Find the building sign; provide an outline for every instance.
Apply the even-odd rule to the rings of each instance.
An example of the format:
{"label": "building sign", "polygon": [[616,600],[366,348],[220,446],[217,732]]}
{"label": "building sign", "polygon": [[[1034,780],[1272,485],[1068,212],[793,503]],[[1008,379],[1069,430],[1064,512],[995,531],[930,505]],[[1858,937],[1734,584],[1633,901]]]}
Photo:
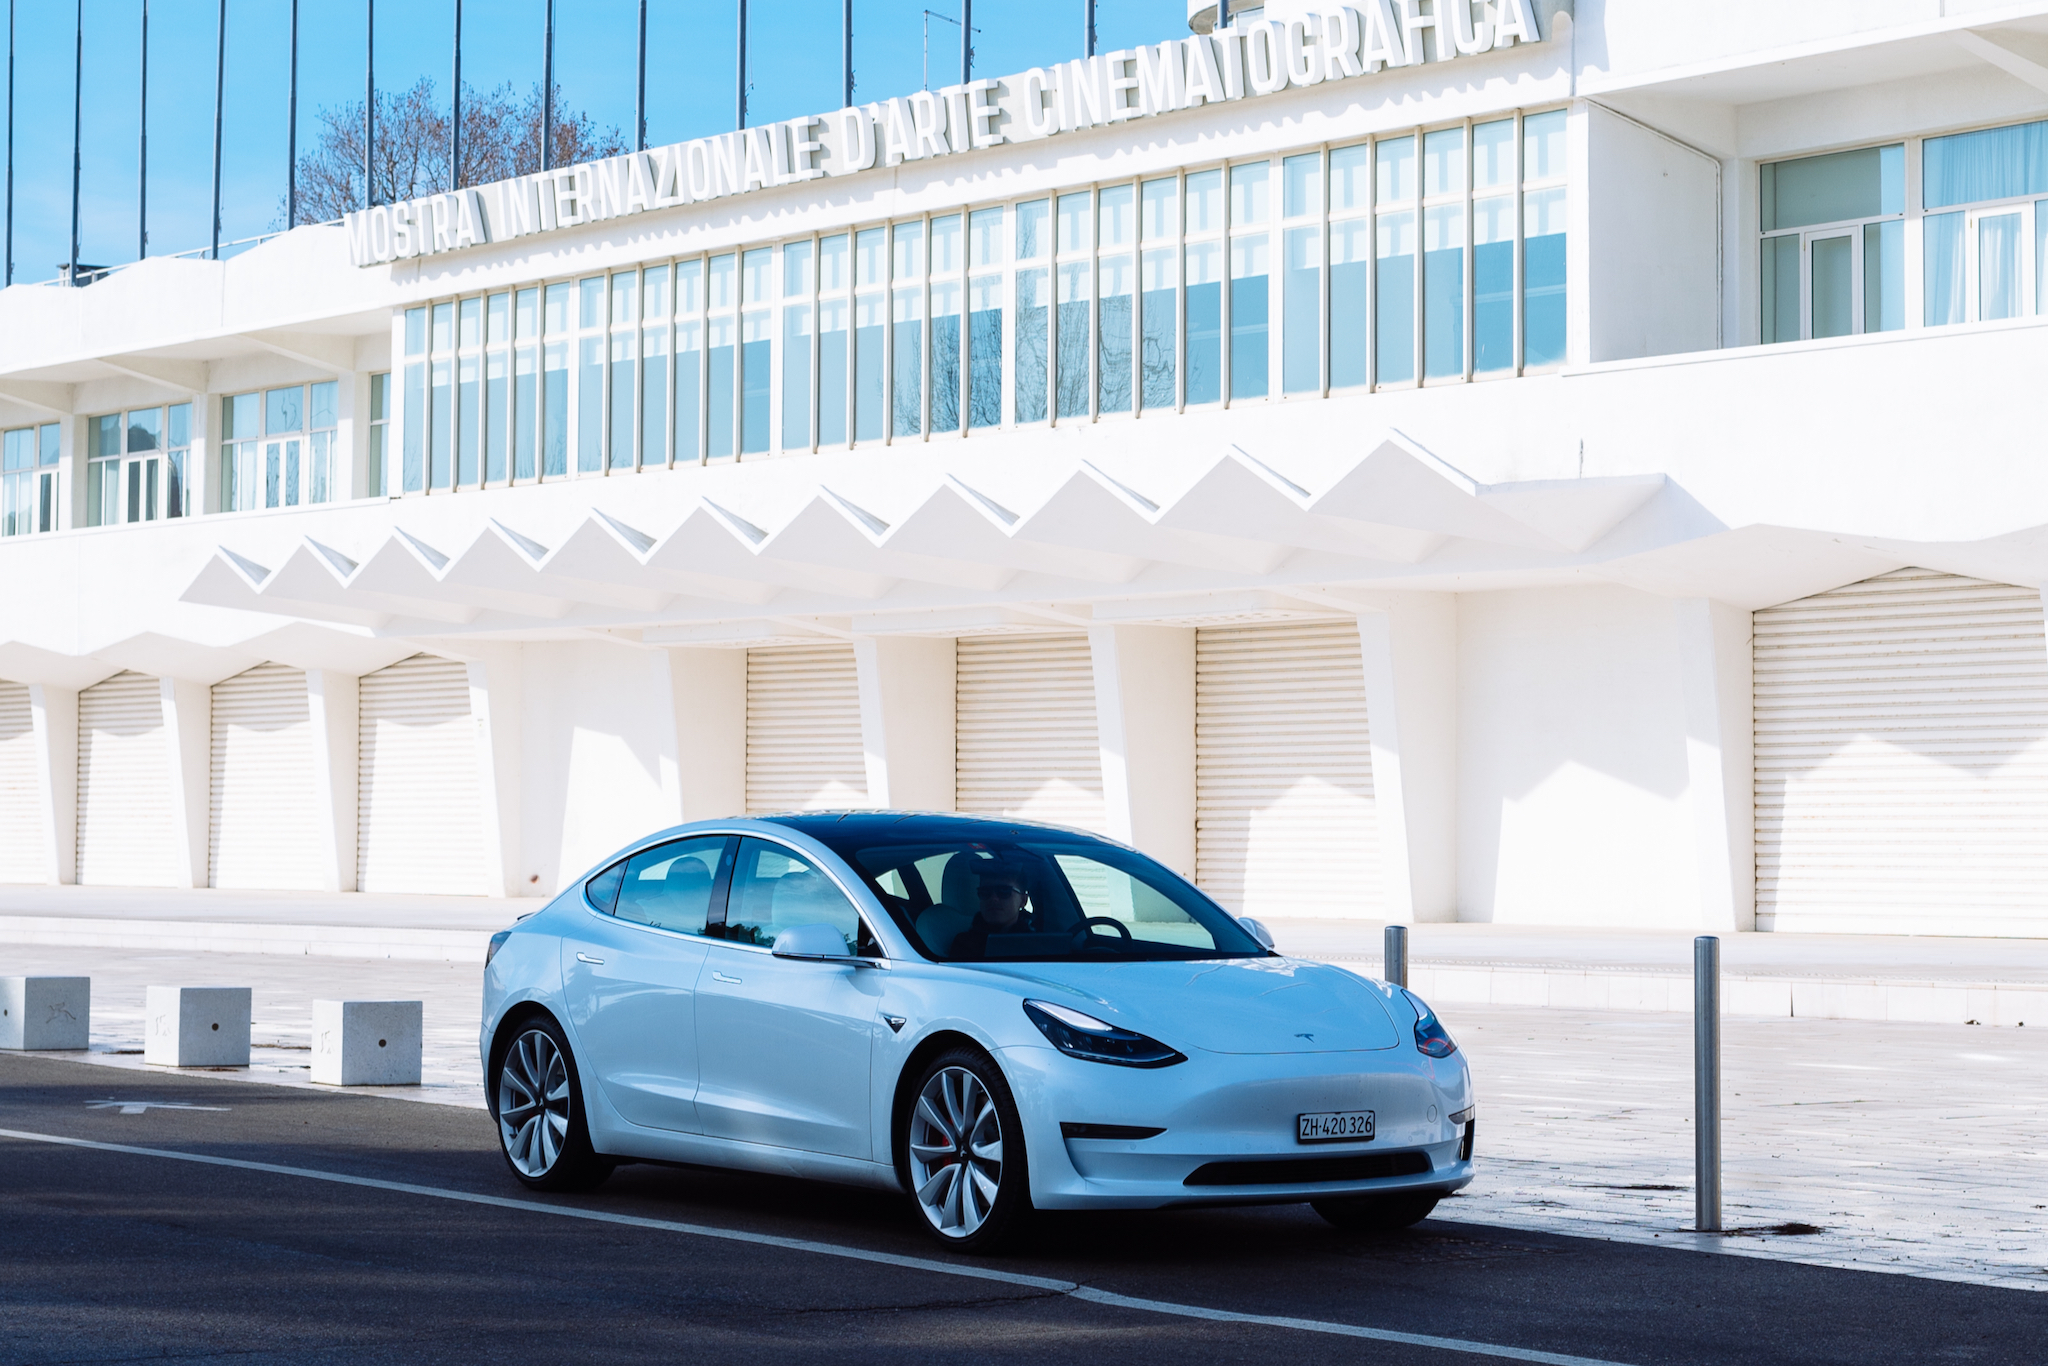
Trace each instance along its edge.
{"label": "building sign", "polygon": [[1215,32],[929,91],[350,213],[343,219],[355,265],[368,267],[874,168],[946,156],[1366,75],[1541,41],[1530,0],[1366,0],[1362,8],[1345,7],[1288,21],[1255,21]]}

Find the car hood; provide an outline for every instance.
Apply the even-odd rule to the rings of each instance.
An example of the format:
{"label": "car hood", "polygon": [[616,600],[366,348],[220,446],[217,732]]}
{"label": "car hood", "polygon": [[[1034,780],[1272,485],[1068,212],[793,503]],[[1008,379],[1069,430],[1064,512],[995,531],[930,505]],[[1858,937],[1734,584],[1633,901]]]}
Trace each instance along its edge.
{"label": "car hood", "polygon": [[987,965],[983,970],[1011,977],[1048,1000],[1074,1006],[1120,1026],[1150,1035],[1173,1047],[1231,1054],[1273,1054],[1391,1049],[1401,1037],[1382,1001],[1379,989],[1353,973],[1332,965],[1279,958],[1222,961]]}

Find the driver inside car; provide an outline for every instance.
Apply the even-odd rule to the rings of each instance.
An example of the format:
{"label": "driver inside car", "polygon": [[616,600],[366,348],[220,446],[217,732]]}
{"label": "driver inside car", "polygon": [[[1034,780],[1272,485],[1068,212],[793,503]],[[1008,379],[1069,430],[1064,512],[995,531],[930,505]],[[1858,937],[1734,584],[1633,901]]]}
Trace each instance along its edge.
{"label": "driver inside car", "polygon": [[1029,895],[1026,878],[1022,869],[1007,863],[994,863],[978,869],[978,910],[970,924],[953,938],[947,955],[954,959],[985,959],[990,935],[1032,933],[1038,929],[1037,917],[1027,909]]}

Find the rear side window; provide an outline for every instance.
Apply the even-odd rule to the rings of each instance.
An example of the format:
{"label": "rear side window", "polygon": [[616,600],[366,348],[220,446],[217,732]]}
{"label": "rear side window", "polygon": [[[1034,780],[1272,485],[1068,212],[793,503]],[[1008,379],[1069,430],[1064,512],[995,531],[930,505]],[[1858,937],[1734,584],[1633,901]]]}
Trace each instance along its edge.
{"label": "rear side window", "polygon": [[585,886],[586,896],[593,907],[608,914],[613,913],[627,862],[622,860],[588,880]]}
{"label": "rear side window", "polygon": [[719,865],[729,840],[721,835],[669,842],[638,853],[619,865],[621,876],[614,913],[621,919],[687,934],[703,935],[710,920]]}

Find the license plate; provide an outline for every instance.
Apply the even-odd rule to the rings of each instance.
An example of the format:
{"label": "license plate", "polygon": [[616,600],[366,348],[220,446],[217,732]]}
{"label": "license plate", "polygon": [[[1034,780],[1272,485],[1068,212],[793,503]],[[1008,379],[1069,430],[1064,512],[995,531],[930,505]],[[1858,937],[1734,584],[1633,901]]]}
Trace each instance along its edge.
{"label": "license plate", "polygon": [[1299,1114],[1297,1118],[1297,1141],[1303,1143],[1342,1141],[1371,1141],[1375,1136],[1375,1120],[1373,1111],[1350,1111]]}

